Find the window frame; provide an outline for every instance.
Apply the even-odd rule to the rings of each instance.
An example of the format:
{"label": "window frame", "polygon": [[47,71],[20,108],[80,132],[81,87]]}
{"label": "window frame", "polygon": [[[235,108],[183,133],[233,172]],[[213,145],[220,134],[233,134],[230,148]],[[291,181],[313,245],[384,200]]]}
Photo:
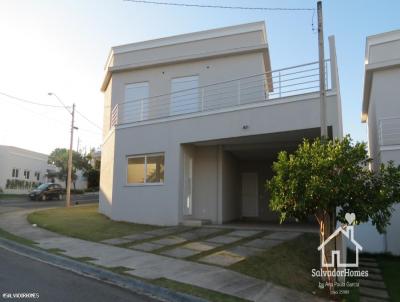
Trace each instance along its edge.
{"label": "window frame", "polygon": [[[174,116],[188,114],[196,113],[201,111],[201,95],[200,74],[196,73],[198,74],[193,74],[174,77],[170,79],[170,97],[169,114],[170,116]],[[180,113],[174,113],[173,103],[173,94],[177,94],[181,91],[192,90],[197,89],[198,95],[198,99],[197,108],[195,111],[191,111]],[[184,89],[180,89],[176,91],[173,91],[173,89],[174,81],[178,81],[178,83],[189,82],[191,81],[186,81],[184,80],[190,78],[197,78],[197,87],[193,88]]]}
{"label": "window frame", "polygon": [[[140,103],[140,109],[138,122],[147,120],[149,115],[149,111],[150,89],[150,81],[145,81],[135,82],[129,83],[125,83],[124,86],[124,97],[122,105],[131,103],[136,102]],[[134,88],[147,88],[147,98],[142,98],[130,100],[127,100],[127,89],[129,89],[129,87]]]}
{"label": "window frame", "polygon": [[[165,161],[166,155],[165,157],[165,152],[159,152],[157,153],[149,153],[137,155],[130,155],[126,156],[126,160],[125,181],[125,186],[133,187],[140,186],[160,186],[165,184],[165,172],[166,170],[165,166]],[[164,175],[163,179],[164,179],[162,182],[146,182],[147,180],[147,158],[150,157],[155,157],[157,156],[163,156],[164,158]],[[144,181],[143,183],[129,183],[128,180],[128,171],[129,159],[133,159],[131,158],[144,158],[144,167],[143,171]]]}

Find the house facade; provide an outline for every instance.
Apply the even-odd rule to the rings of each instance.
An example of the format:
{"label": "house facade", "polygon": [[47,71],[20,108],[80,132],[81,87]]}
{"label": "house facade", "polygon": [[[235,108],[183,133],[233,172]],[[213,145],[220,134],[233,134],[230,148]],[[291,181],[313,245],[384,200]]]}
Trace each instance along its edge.
{"label": "house facade", "polygon": [[[48,163],[48,155],[29,150],[11,146],[0,145],[0,193],[17,194],[26,194],[38,185],[42,183],[53,182],[58,183],[65,188],[65,183],[50,175],[57,173],[58,168]],[[74,186],[78,189],[85,189],[87,186],[87,182],[81,171],[77,171],[77,179]]]}
{"label": "house facade", "polygon": [[[370,168],[374,171],[377,171],[381,163],[385,163],[389,161],[394,161],[398,166],[400,163],[400,101],[399,97],[400,93],[400,30],[397,30],[367,37],[366,43],[365,66],[364,88],[362,110],[362,122],[367,123],[368,127],[368,142],[369,154],[373,161]],[[386,234],[380,235],[370,223],[364,224],[359,227],[360,230],[357,239],[364,244],[364,250],[368,252],[389,252],[400,255],[400,238],[398,231],[400,228],[400,204],[394,206],[395,211],[392,214],[391,223],[387,230]]]}
{"label": "house facade", "polygon": [[[103,142],[101,156],[100,211],[115,220],[162,225],[221,223],[237,220],[277,221],[277,216],[269,210],[268,195],[265,191],[265,181],[272,176],[271,166],[280,150],[293,151],[304,138],[312,139],[320,135],[320,107],[318,61],[272,71],[265,25],[263,21],[112,47],[106,65],[106,72],[102,86],[105,97]],[[334,38],[329,37],[330,59],[326,60],[327,112],[330,137],[342,137],[340,93],[335,53]]]}
{"label": "house facade", "polygon": [[39,184],[47,181],[47,177],[46,177],[49,166],[47,162],[48,155],[32,151],[11,146],[0,145],[0,187],[2,192],[13,194],[20,194],[29,192],[34,187]]}

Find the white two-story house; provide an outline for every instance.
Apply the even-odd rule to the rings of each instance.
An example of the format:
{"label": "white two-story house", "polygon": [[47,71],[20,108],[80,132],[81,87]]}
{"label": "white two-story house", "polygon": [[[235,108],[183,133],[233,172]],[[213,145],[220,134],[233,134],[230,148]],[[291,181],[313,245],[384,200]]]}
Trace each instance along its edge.
{"label": "white two-story house", "polygon": [[[364,83],[362,110],[362,121],[368,124],[368,142],[369,154],[372,159],[371,170],[378,171],[381,164],[392,160],[396,165],[400,165],[400,30],[396,30],[367,37],[366,42]],[[385,234],[379,234],[371,223],[367,223],[360,226],[358,238],[360,242],[364,242],[364,250],[368,252],[389,252],[400,256],[400,238],[399,234],[400,224],[400,204],[396,204],[390,222]]]}
{"label": "white two-story house", "polygon": [[[277,221],[277,215],[270,211],[264,182],[272,175],[271,166],[280,150],[293,151],[304,138],[314,138],[320,136],[320,110],[318,62],[301,62],[296,66],[272,71],[265,25],[263,21],[112,47],[108,58],[102,90],[105,94],[103,143],[102,148],[100,189],[100,211],[115,220],[162,225],[209,222],[218,224],[240,219],[263,221]],[[342,137],[341,108],[334,39],[329,37],[330,59],[326,60],[327,109],[328,131],[331,137]]]}

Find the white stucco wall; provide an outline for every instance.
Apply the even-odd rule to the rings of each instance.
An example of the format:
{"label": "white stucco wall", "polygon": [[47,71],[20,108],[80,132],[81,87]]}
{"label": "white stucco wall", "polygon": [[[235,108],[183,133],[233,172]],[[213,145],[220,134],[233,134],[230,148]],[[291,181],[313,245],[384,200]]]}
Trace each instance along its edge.
{"label": "white stucco wall", "polygon": [[[400,88],[400,31],[394,31],[373,36],[367,38],[366,53],[366,80],[364,88],[364,106],[368,103],[368,113],[367,117],[368,129],[368,139],[369,153],[373,160],[371,167],[374,172],[378,170],[381,163],[385,163],[392,159],[396,164],[400,164],[400,145],[382,145],[380,140],[381,122],[388,118],[400,118],[400,106],[399,102]],[[400,205],[396,204],[386,235],[379,234],[371,223],[363,224],[357,227],[357,240],[363,247],[366,252],[378,253],[381,252],[390,252],[394,254],[400,254],[400,241],[398,233],[400,226]],[[399,134],[400,127],[396,130]]]}
{"label": "white stucco wall", "polygon": [[[319,126],[319,101],[318,94],[305,95],[303,101],[297,96],[292,98],[293,102],[285,103],[274,101],[267,101],[264,106],[200,116],[126,127],[120,127],[115,130],[115,153],[102,150],[102,169],[107,167],[104,162],[113,160],[105,158],[114,156],[114,164],[113,181],[106,180],[109,176],[102,171],[101,192],[110,192],[108,198],[100,198],[101,204],[112,199],[112,208],[111,215],[112,219],[164,225],[175,225],[183,219],[179,210],[182,204],[181,171],[181,159],[182,153],[181,144],[252,135],[281,132],[302,129],[315,128]],[[126,156],[133,155],[155,153],[165,152],[165,183],[161,185],[142,185],[132,186],[126,185]],[[331,95],[327,97],[328,111],[328,124],[333,126],[333,132],[336,137],[338,130],[337,123],[337,106],[335,96]],[[212,186],[208,188],[210,195],[214,190]],[[244,124],[250,126],[245,130],[241,129]],[[106,143],[103,148],[108,148]],[[100,206],[105,208],[105,204]]]}
{"label": "white stucco wall", "polygon": [[[113,219],[143,223],[166,225],[175,225],[182,221],[183,187],[183,152],[182,145],[213,140],[320,127],[320,104],[318,92],[239,106],[225,110],[188,114],[175,117],[120,125],[115,128],[115,146],[107,141],[109,130],[109,117],[105,116],[104,142],[102,156],[100,209]],[[105,107],[108,112],[117,104],[121,104],[125,97],[125,84],[148,81],[150,97],[171,93],[171,78],[198,75],[201,86],[263,73],[269,70],[269,58],[264,29],[262,24],[244,25],[243,32],[223,35],[227,29],[220,30],[223,37],[204,38],[204,33],[193,36],[191,41],[182,41],[185,37],[179,36],[180,43],[159,47],[161,42],[157,40],[117,47],[108,64],[107,74],[102,88],[105,93]],[[236,212],[227,208],[227,202],[214,203],[214,200],[225,201],[232,198],[232,191],[222,191],[222,177],[215,179],[216,175],[229,174],[234,165],[230,158],[225,159],[226,166],[220,151],[216,148],[202,149],[196,147],[194,171],[194,198],[203,201],[193,209],[197,217],[222,222],[224,212],[227,218],[234,218]],[[156,185],[126,185],[127,156],[146,154],[151,153],[165,153],[165,183]],[[327,109],[328,125],[332,126],[334,137],[341,137],[340,100],[336,89],[327,94]],[[225,178],[225,188],[234,187],[235,179]],[[177,54],[186,58],[178,61],[170,57]],[[103,173],[104,162],[108,162],[108,168],[108,173]],[[252,48],[252,51],[240,51],[244,48]],[[218,55],[206,54],[220,51]],[[113,79],[108,82],[107,75]],[[172,37],[170,42],[176,40]],[[336,66],[331,70],[336,71]]]}

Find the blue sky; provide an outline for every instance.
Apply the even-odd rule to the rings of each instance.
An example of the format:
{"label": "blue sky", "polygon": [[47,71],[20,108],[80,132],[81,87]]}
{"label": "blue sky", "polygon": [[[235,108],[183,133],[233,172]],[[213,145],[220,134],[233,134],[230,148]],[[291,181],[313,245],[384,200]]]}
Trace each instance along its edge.
{"label": "blue sky", "polygon": [[[98,125],[102,125],[103,98],[100,88],[105,60],[111,46],[189,32],[262,20],[266,22],[268,39],[273,70],[317,60],[317,35],[311,29],[312,12],[287,12],[245,11],[171,7],[137,4],[120,0],[39,0],[2,0],[0,4],[0,27],[2,67],[0,73],[0,91],[44,103],[57,104],[55,99],[47,96],[47,92],[53,91],[66,103],[76,102],[77,109]],[[357,140],[366,140],[366,125],[360,123],[360,114],[363,79],[365,43],[366,36],[400,28],[400,1],[358,1],[331,0],[323,2],[326,45],[326,53],[328,57],[327,40],[328,35],[335,35],[342,97],[344,131]],[[41,108],[17,103],[0,95],[0,104],[3,114],[0,120],[0,144],[12,145],[48,153],[57,146],[67,147],[69,142],[68,131],[70,120],[67,112],[62,109]],[[176,0],[176,2],[241,6],[293,7],[316,7],[316,1],[222,0]],[[82,148],[101,145],[101,135],[98,129],[78,116],[77,122],[80,129],[77,134]],[[48,138],[44,144],[40,139],[43,132]]]}

